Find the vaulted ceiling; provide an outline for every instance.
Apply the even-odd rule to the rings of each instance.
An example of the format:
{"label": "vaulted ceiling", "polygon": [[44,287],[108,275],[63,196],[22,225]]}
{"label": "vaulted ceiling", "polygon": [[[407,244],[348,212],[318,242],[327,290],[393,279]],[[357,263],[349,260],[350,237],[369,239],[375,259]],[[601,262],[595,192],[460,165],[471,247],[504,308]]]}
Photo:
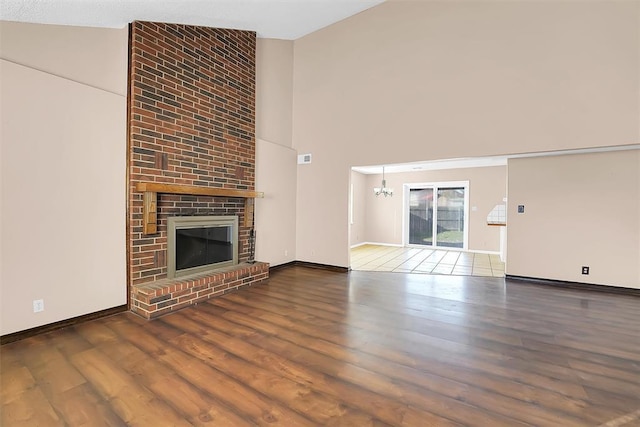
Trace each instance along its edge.
{"label": "vaulted ceiling", "polygon": [[0,9],[0,19],[9,21],[80,26],[121,28],[135,20],[175,23],[256,31],[258,37],[293,40],[356,14],[383,2],[383,0],[130,0],[3,0]]}

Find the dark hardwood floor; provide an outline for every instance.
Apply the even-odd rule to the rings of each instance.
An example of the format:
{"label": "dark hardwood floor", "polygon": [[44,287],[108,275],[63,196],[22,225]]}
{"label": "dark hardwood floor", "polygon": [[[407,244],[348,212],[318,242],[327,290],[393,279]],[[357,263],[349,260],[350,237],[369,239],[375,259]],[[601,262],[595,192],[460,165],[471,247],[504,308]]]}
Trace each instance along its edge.
{"label": "dark hardwood floor", "polygon": [[279,425],[283,426],[368,425],[447,426],[582,426],[631,427],[640,425],[640,298],[541,286],[493,278],[354,272],[347,274],[291,266],[272,273],[269,283],[218,298],[154,321],[145,321],[127,312],[1,346],[2,426],[178,426],[201,425],[224,426]]}

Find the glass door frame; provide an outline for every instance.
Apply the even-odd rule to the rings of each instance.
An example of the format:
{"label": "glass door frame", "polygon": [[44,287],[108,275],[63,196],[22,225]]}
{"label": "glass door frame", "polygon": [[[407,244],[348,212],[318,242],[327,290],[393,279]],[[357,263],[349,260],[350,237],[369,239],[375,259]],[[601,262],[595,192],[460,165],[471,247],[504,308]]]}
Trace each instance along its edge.
{"label": "glass door frame", "polygon": [[[410,183],[403,184],[403,242],[403,246],[419,248],[428,248],[450,250],[468,250],[469,224],[469,180],[465,181],[448,181],[432,182]],[[409,222],[410,220],[410,190],[415,189],[433,189],[434,201],[433,223],[437,225],[437,197],[438,189],[449,188],[459,188],[464,187],[464,212],[463,235],[463,247],[461,248],[442,246],[437,245],[437,237],[434,233],[434,238],[436,245],[430,245],[410,244],[410,238],[409,234],[410,230]]]}

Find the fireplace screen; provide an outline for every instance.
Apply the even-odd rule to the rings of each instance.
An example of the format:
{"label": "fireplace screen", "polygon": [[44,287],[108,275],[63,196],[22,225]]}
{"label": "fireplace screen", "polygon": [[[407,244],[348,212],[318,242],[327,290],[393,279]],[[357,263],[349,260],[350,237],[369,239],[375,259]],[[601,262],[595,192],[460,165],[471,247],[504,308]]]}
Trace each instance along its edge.
{"label": "fireplace screen", "polygon": [[198,216],[194,217],[168,217],[168,277],[172,278],[205,271],[228,265],[237,264],[238,220],[236,216]]}

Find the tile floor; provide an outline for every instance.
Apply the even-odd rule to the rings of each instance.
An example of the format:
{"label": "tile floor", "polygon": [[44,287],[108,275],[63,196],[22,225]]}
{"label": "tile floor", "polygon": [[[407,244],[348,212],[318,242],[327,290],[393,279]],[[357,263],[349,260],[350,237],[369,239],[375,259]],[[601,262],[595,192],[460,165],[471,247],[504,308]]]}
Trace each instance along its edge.
{"label": "tile floor", "polygon": [[476,276],[504,277],[505,273],[504,263],[500,260],[500,255],[465,251],[401,247],[374,245],[367,244],[351,249],[351,270],[372,271],[386,271],[410,273]]}

